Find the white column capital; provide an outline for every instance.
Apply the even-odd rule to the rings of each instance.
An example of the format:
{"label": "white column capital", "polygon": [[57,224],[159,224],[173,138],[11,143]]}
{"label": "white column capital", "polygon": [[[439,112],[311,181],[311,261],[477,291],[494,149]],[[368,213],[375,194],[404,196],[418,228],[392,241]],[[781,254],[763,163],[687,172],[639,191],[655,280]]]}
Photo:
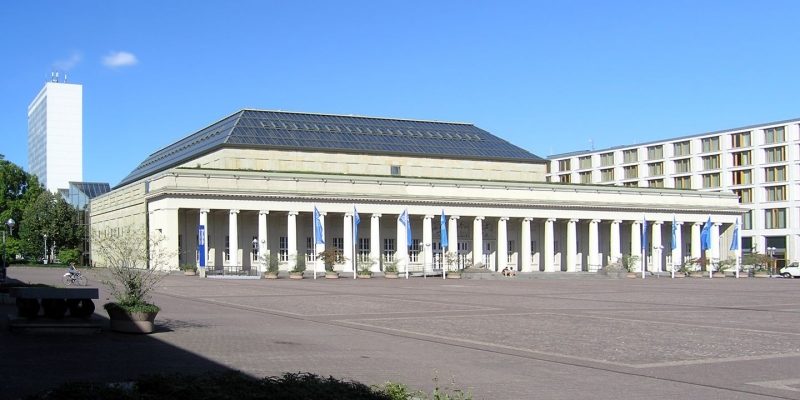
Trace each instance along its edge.
{"label": "white column capital", "polygon": [[722,223],[716,222],[715,222],[711,224],[714,225],[712,226],[718,227],[722,226]]}
{"label": "white column capital", "polygon": [[267,210],[260,210],[259,213],[259,215],[268,215],[270,212]]}
{"label": "white column capital", "polygon": [[434,215],[427,214],[423,216],[425,220],[432,219],[434,218]]}
{"label": "white column capital", "polygon": [[208,209],[201,209],[199,210],[201,214],[202,213],[206,214],[210,212],[210,210]]}
{"label": "white column capital", "polygon": [[475,215],[474,220],[479,221],[481,221],[485,219],[485,217],[483,216],[476,216]]}
{"label": "white column capital", "polygon": [[297,211],[289,211],[288,214],[288,216],[296,216],[300,213]]}
{"label": "white column capital", "polygon": [[228,213],[233,214],[237,214],[241,211],[237,209],[232,209],[228,211],[230,212]]}
{"label": "white column capital", "polygon": [[457,220],[461,217],[453,215],[452,215],[448,218],[451,220]]}
{"label": "white column capital", "polygon": [[524,217],[523,220],[523,222],[528,222],[528,223],[532,221],[534,219],[531,217]]}
{"label": "white column capital", "polygon": [[509,217],[499,217],[499,221],[508,221],[509,219]]}
{"label": "white column capital", "polygon": [[593,219],[589,222],[593,224],[597,224],[601,223],[602,220],[598,219]]}
{"label": "white column capital", "polygon": [[672,223],[677,226],[682,226],[683,224],[683,222],[681,221],[676,221]]}
{"label": "white column capital", "polygon": [[701,226],[704,225],[705,222],[694,222],[693,225],[697,226]]}
{"label": "white column capital", "polygon": [[547,217],[546,222],[550,223],[554,223],[557,219],[553,218],[548,218]]}
{"label": "white column capital", "polygon": [[377,213],[371,215],[371,218],[381,218],[383,214]]}
{"label": "white column capital", "polygon": [[580,221],[580,219],[570,219],[569,222],[572,223],[576,223]]}
{"label": "white column capital", "polygon": [[624,221],[620,220],[614,220],[613,219],[612,224],[620,224]]}

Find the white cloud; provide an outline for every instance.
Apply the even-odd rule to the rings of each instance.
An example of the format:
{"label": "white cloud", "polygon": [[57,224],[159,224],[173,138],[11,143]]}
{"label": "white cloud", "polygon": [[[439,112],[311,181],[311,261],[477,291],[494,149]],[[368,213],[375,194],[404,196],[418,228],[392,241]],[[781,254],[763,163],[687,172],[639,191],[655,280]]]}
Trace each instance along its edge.
{"label": "white cloud", "polygon": [[131,66],[138,64],[138,60],[134,54],[124,51],[119,51],[117,52],[112,52],[107,55],[103,58],[103,64],[108,67],[113,68]]}
{"label": "white cloud", "polygon": [[53,66],[54,70],[60,71],[64,72],[69,71],[74,67],[80,62],[82,58],[81,54],[77,52],[73,52],[68,58],[62,59],[57,60],[53,62]]}

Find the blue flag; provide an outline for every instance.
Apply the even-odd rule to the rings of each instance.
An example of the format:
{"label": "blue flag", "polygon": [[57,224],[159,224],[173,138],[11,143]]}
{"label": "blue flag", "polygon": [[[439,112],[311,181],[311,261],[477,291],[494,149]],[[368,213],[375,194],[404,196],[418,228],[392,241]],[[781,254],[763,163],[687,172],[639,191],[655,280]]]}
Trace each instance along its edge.
{"label": "blue flag", "polygon": [[354,207],[354,215],[353,219],[354,231],[354,243],[358,243],[358,226],[360,223],[360,217],[355,206]]}
{"label": "blue flag", "polygon": [[701,241],[701,251],[705,250],[710,249],[711,245],[711,234],[710,230],[712,225],[710,215],[708,219],[702,229],[700,237]]}
{"label": "blue flag", "polygon": [[674,250],[677,248],[677,226],[676,221],[674,215],[673,218],[672,228],[671,235],[671,249]]}
{"label": "blue flag", "polygon": [[314,224],[314,228],[315,244],[324,244],[324,233],[322,224],[320,218],[320,214],[318,210],[315,205],[313,214]]}
{"label": "blue flag", "polygon": [[730,250],[734,251],[739,249],[739,221],[737,217],[736,223],[734,229],[732,241],[730,248]]}
{"label": "blue flag", "polygon": [[446,217],[443,209],[442,211],[440,223],[441,239],[440,237],[441,245],[442,249],[447,248],[449,245],[448,239],[448,235],[446,223]]}
{"label": "blue flag", "polygon": [[411,248],[412,242],[411,230],[408,212],[407,208],[399,217],[400,222],[405,225],[406,229],[407,239],[407,246]]}
{"label": "blue flag", "polygon": [[643,216],[643,220],[641,232],[641,244],[643,251],[644,254],[646,254],[647,246],[648,243],[647,238],[647,220]]}

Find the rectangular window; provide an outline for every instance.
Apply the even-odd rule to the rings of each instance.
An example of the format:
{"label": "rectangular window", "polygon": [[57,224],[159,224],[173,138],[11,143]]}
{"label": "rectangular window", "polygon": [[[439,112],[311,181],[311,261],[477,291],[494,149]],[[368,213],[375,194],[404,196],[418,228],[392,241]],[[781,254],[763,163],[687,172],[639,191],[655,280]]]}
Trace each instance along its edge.
{"label": "rectangular window", "polygon": [[638,178],[638,166],[634,165],[632,166],[628,166],[624,167],[624,179],[634,179]]}
{"label": "rectangular window", "polygon": [[765,149],[765,161],[768,163],[781,162],[785,161],[785,146],[776,147]]}
{"label": "rectangular window", "polygon": [[564,183],[570,183],[571,181],[571,175],[569,174],[558,175],[559,181],[559,182]]}
{"label": "rectangular window", "polygon": [[648,187],[655,188],[663,188],[664,186],[664,180],[662,179],[656,179],[654,180],[649,180],[648,183]]}
{"label": "rectangular window", "polygon": [[282,235],[279,239],[279,251],[278,253],[279,257],[279,261],[285,262],[288,261],[289,257],[288,250],[288,237]]}
{"label": "rectangular window", "polygon": [[588,172],[583,172],[579,173],[580,181],[580,183],[585,184],[593,183],[592,182],[592,172],[590,171],[586,171]]}
{"label": "rectangular window", "polygon": [[631,149],[627,150],[623,150],[623,163],[630,163],[637,162],[638,160],[638,149]]}
{"label": "rectangular window", "polygon": [[659,176],[663,175],[663,162],[657,162],[659,163],[654,163],[648,164],[648,172],[649,176]]}
{"label": "rectangular window", "polygon": [[682,141],[684,142],[679,142],[674,144],[674,155],[675,157],[686,156],[690,155],[690,141]]}
{"label": "rectangular window", "polygon": [[720,148],[719,143],[719,137],[712,137],[708,138],[704,138],[701,140],[702,148],[702,152],[708,152],[719,151]]}
{"label": "rectangular window", "polygon": [[687,173],[691,172],[691,159],[689,158],[685,158],[687,159],[675,160],[674,163],[675,169],[675,173]]}
{"label": "rectangular window", "polygon": [[765,229],[782,229],[786,227],[786,210],[783,208],[778,208],[774,209],[765,209]]}
{"label": "rectangular window", "polygon": [[614,153],[612,152],[610,153],[605,153],[600,155],[600,163],[602,167],[606,167],[614,165]]}
{"label": "rectangular window", "polygon": [[370,262],[370,254],[371,238],[359,238],[358,249],[358,257],[359,255],[358,261],[363,262]]}
{"label": "rectangular window", "polygon": [[601,170],[601,182],[609,182],[614,180],[614,168],[609,168],[611,169],[607,169]]}
{"label": "rectangular window", "polygon": [[774,202],[775,201],[786,201],[786,186],[774,186],[765,188],[766,192],[766,201]]}
{"label": "rectangular window", "polygon": [[777,127],[771,128],[764,129],[765,144],[781,143],[785,142],[785,131],[784,127]]}
{"label": "rectangular window", "polygon": [[733,160],[733,166],[737,167],[740,166],[747,166],[751,165],[751,151],[745,151],[732,154]]}
{"label": "rectangular window", "polygon": [[732,191],[739,197],[739,203],[743,204],[747,204],[752,203],[752,189],[748,188],[746,189],[736,189]]}
{"label": "rectangular window", "polygon": [[394,261],[394,259],[396,248],[395,239],[391,238],[384,238],[383,254],[384,260],[389,262]]}
{"label": "rectangular window", "polygon": [[313,237],[306,237],[306,250],[305,252],[306,256],[306,260],[310,262],[314,261],[315,257],[314,249],[315,251],[314,244],[312,238]]}
{"label": "rectangular window", "polygon": [[638,182],[634,181],[635,182],[624,182],[623,185],[625,187],[638,187]]}
{"label": "rectangular window", "polygon": [[588,169],[592,167],[592,161],[591,156],[585,156],[579,158],[579,168],[582,169]]}
{"label": "rectangular window", "polygon": [[224,254],[224,261],[230,261],[230,243],[229,236],[226,235],[225,237]]}
{"label": "rectangular window", "polygon": [[681,177],[675,177],[674,180],[674,187],[677,189],[691,189],[691,177],[689,176],[685,176]]}
{"label": "rectangular window", "polygon": [[769,167],[765,168],[765,182],[781,182],[786,180],[785,166],[778,166],[774,167]]}
{"label": "rectangular window", "polygon": [[732,185],[742,185],[751,184],[752,180],[752,175],[751,170],[741,170],[737,171],[731,171],[732,177]]}
{"label": "rectangular window", "polygon": [[398,165],[392,165],[390,168],[391,175],[393,176],[397,176],[401,175],[401,167]]}
{"label": "rectangular window", "polygon": [[663,159],[663,147],[662,145],[658,145],[656,146],[651,146],[647,148],[648,156],[648,160],[659,160]]}
{"label": "rectangular window", "polygon": [[742,221],[742,229],[745,230],[751,230],[752,228],[752,210],[750,210],[743,214]]}
{"label": "rectangular window", "polygon": [[710,156],[706,156],[702,157],[703,166],[704,170],[708,170],[719,169],[720,165],[720,156],[718,155],[714,155]]}
{"label": "rectangular window", "polygon": [[749,147],[751,144],[750,136],[750,132],[742,132],[738,133],[731,134],[731,148],[738,148]]}
{"label": "rectangular window", "polygon": [[563,160],[559,160],[558,162],[559,168],[559,172],[570,171],[571,167],[571,160],[569,159],[565,159]]}
{"label": "rectangular window", "polygon": [[415,263],[419,262],[420,246],[420,240],[418,239],[412,239],[412,241],[411,245],[409,249],[409,260],[410,262]]}
{"label": "rectangular window", "polygon": [[257,236],[253,236],[253,239],[251,243],[251,261],[253,262],[257,262],[258,260],[258,240]]}
{"label": "rectangular window", "polygon": [[713,174],[706,174],[702,175],[703,188],[718,188],[720,185],[720,173],[715,173]]}

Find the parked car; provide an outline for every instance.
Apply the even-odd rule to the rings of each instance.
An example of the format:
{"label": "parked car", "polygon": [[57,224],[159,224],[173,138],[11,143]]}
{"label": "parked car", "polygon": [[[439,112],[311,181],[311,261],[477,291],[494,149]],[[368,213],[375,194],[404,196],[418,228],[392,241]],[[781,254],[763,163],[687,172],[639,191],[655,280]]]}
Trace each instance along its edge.
{"label": "parked car", "polygon": [[780,269],[779,272],[783,277],[788,278],[795,278],[800,277],[800,264],[794,262],[787,266]]}

